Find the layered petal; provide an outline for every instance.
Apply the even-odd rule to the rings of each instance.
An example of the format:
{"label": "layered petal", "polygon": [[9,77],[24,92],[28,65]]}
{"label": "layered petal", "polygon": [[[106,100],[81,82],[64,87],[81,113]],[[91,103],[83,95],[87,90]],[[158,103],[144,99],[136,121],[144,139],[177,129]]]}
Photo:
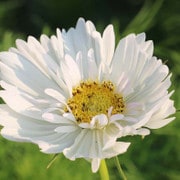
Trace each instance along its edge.
{"label": "layered petal", "polygon": [[60,153],[66,148],[72,145],[73,144],[76,137],[79,133],[81,129],[77,126],[75,122],[68,119],[64,117],[64,118],[60,116],[57,118],[56,114],[56,121],[51,121],[53,115],[44,115],[43,119],[44,118],[49,120],[48,121],[44,121],[20,115],[9,109],[7,105],[1,105],[0,108],[0,124],[4,127],[1,131],[1,135],[10,140],[15,141],[23,141],[32,142],[38,144],[41,149],[42,152],[47,153]]}
{"label": "layered petal", "polygon": [[0,57],[1,79],[2,79],[8,83],[9,83],[21,89],[26,92],[35,96],[40,95],[44,95],[44,89],[51,87],[54,89],[59,90],[59,88],[56,83],[44,74],[26,58],[22,55],[10,52],[2,52],[0,53]]}

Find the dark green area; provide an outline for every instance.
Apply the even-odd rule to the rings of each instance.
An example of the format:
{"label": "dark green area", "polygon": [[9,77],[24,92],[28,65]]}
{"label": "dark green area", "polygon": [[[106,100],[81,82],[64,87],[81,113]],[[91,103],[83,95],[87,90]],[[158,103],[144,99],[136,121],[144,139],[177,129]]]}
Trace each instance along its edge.
{"label": "dark green area", "polygon": [[[146,32],[147,38],[154,40],[155,50],[155,55],[167,62],[166,62],[173,74],[172,79],[172,89],[176,89],[172,97],[175,101],[176,108],[180,109],[180,39],[179,33],[180,27],[180,0],[151,0],[147,1],[141,0],[85,0],[18,0],[0,0],[0,50],[6,50],[14,44],[16,38],[26,39],[28,35],[32,35],[38,38],[42,32],[50,35],[54,33],[57,27],[67,29],[75,25],[78,17],[83,17],[94,22],[98,30],[102,32],[105,26],[111,23],[115,28],[117,42],[121,38],[129,33],[135,33]],[[141,137],[129,137],[125,139],[132,142],[128,152],[118,157],[129,180],[180,180],[180,112],[176,114],[176,120],[164,128],[152,131],[151,135],[142,140]],[[16,180],[30,180],[34,179],[53,180],[94,180],[99,179],[99,174],[91,174],[90,164],[82,159],[77,160],[73,162],[66,159],[61,154],[57,159],[52,166],[47,171],[46,167],[53,156],[44,154],[39,151],[36,145],[21,143],[10,142],[0,137],[0,179],[5,180],[9,179]],[[120,179],[113,159],[109,159],[107,163],[110,172],[110,176],[112,180]]]}

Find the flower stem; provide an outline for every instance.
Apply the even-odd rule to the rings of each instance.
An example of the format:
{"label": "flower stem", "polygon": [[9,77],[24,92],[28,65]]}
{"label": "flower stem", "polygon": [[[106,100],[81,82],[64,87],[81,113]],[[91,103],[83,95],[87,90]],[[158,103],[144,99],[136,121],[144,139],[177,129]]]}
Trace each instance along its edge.
{"label": "flower stem", "polygon": [[57,158],[59,154],[55,154],[49,163],[47,167],[48,170]]}
{"label": "flower stem", "polygon": [[116,165],[119,173],[123,180],[127,180],[127,179],[123,171],[118,158],[116,155],[115,158],[114,157]]}
{"label": "flower stem", "polygon": [[109,180],[109,175],[105,160],[104,159],[100,161],[102,162],[101,163],[99,171],[100,173],[101,180]]}

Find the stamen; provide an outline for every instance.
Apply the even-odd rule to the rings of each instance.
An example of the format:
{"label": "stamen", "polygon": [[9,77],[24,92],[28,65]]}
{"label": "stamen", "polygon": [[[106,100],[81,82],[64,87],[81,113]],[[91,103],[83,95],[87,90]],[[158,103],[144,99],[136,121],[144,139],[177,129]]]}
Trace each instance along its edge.
{"label": "stamen", "polygon": [[[81,82],[79,86],[73,88],[72,93],[72,98],[68,99],[67,104],[71,110],[77,121],[79,123],[85,122],[89,123],[91,120],[93,116],[100,114],[108,114],[108,108],[113,107],[111,115],[115,114],[122,113],[123,113],[125,109],[125,106],[123,98],[121,94],[115,93],[115,88],[112,82],[108,81],[101,82],[101,83],[94,81],[84,81],[86,82]],[[68,108],[66,107],[64,108],[65,112],[69,112]]]}

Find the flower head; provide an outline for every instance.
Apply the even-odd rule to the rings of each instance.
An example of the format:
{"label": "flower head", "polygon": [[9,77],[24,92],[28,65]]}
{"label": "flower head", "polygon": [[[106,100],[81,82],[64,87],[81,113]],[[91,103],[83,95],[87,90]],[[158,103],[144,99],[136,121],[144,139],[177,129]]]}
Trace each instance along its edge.
{"label": "flower head", "polygon": [[173,101],[169,99],[172,93],[168,93],[168,89],[171,85],[168,67],[159,59],[152,56],[153,52],[153,45],[152,41],[145,41],[145,34],[131,34],[121,40],[115,50],[115,38],[112,24],[106,27],[102,35],[96,31],[95,27],[91,21],[86,22],[81,17],[77,23],[76,27],[72,28],[67,31],[57,29],[57,36],[52,36],[49,39],[46,35],[42,35],[39,41],[32,37],[28,37],[27,42],[20,40],[15,41],[17,48],[10,48],[8,52],[0,52],[1,85],[4,89],[0,91],[0,95],[6,103],[0,106],[0,123],[3,127],[1,134],[6,138],[15,141],[23,141],[32,142],[39,145],[42,152],[47,153],[63,153],[68,159],[85,158],[91,162],[93,173],[98,170],[101,159],[110,158],[126,151],[130,143],[118,141],[119,138],[130,135],[140,135],[144,136],[149,134],[151,129],[156,129],[164,126],[175,118],[168,116],[175,112]]}

